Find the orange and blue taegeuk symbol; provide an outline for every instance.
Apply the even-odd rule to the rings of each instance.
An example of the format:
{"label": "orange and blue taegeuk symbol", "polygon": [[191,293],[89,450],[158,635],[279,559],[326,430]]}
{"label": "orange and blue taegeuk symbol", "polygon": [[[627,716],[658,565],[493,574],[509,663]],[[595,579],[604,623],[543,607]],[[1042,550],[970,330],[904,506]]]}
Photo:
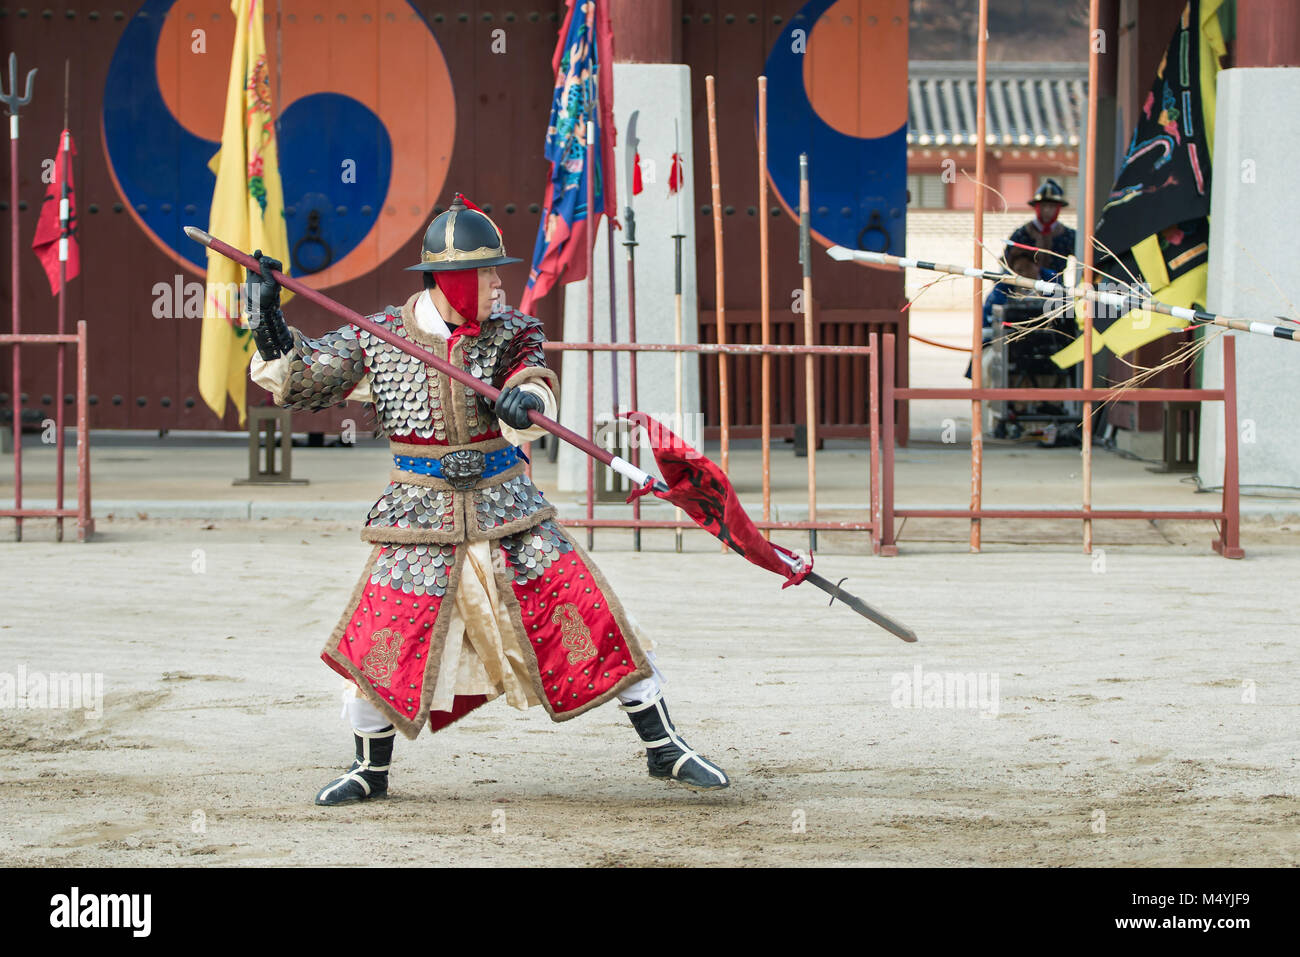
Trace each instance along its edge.
{"label": "orange and blue taegeuk symbol", "polygon": [[[273,16],[266,24],[267,57],[278,130],[278,148],[291,259],[289,272],[320,289],[368,274],[426,228],[446,179],[455,133],[455,112],[449,68],[429,26],[413,4],[400,0],[334,3],[327,9],[306,0],[281,0],[279,37]],[[103,137],[109,168],[124,204],[151,239],[187,270],[201,275],[206,269],[205,250],[182,233],[184,225],[207,225],[215,179],[207,163],[219,149],[235,23],[228,0],[146,0],[121,35],[107,74],[102,111]]]}
{"label": "orange and blue taegeuk symbol", "polygon": [[907,0],[809,0],[787,24],[765,61],[768,81],[768,175],[781,201],[791,212],[799,206],[799,153],[809,154],[811,230],[820,243],[901,255],[905,244],[908,10]]}

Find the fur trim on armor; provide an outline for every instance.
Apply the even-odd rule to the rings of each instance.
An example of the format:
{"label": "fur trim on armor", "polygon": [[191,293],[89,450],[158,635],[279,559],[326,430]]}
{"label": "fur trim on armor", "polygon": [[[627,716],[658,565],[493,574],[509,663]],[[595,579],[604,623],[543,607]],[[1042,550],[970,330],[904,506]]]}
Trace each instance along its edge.
{"label": "fur trim on armor", "polygon": [[425,445],[404,443],[391,439],[389,443],[390,450],[394,456],[406,456],[439,459],[454,452],[465,450],[475,450],[485,453],[496,452],[511,445],[503,436],[490,439],[458,445]]}
{"label": "fur trim on armor", "polygon": [[437,356],[445,360],[448,356],[447,351],[447,341],[444,337],[423,332],[415,318],[414,310],[417,299],[423,294],[423,289],[410,296],[400,309],[400,316],[402,327],[402,333],[408,338],[426,347]]}
{"label": "fur trim on armor", "polygon": [[362,541],[379,544],[460,544],[465,541],[463,527],[450,530],[442,529],[403,528],[380,526],[368,526],[362,529],[360,537]]}
{"label": "fur trim on armor", "polygon": [[554,371],[546,367],[538,366],[530,366],[516,370],[506,379],[502,386],[501,392],[522,383],[540,381],[547,385],[554,394],[558,389],[558,376]]}
{"label": "fur trim on armor", "polygon": [[532,528],[546,520],[555,518],[557,514],[555,507],[551,505],[503,524],[491,527],[486,534],[475,522],[472,528],[467,526],[465,515],[469,512],[468,493],[455,493],[452,506],[455,516],[453,528],[404,528],[388,526],[366,526],[362,528],[360,535],[362,541],[380,544],[459,544],[463,542],[492,541]]}

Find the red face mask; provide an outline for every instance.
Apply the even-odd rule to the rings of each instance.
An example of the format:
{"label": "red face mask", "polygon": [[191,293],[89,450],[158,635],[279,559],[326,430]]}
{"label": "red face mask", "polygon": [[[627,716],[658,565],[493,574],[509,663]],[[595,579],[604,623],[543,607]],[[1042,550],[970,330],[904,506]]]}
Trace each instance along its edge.
{"label": "red face mask", "polygon": [[433,272],[435,283],[454,310],[464,321],[452,329],[449,339],[449,345],[462,335],[477,336],[480,330],[480,324],[478,320],[478,296],[479,282],[477,269],[464,269]]}
{"label": "red face mask", "polygon": [[439,271],[433,273],[435,283],[458,315],[466,322],[475,322],[478,317],[478,269],[463,269],[461,270]]}
{"label": "red face mask", "polygon": [[1060,208],[1058,204],[1045,202],[1036,205],[1036,216],[1039,222],[1046,226],[1050,226],[1057,220]]}

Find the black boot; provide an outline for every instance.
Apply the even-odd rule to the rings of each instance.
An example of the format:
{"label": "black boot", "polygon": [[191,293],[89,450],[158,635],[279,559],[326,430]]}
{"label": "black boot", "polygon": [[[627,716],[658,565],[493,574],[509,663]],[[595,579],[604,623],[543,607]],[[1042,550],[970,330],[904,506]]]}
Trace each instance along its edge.
{"label": "black boot", "polygon": [[661,693],[657,692],[648,702],[620,705],[620,709],[627,712],[640,737],[647,747],[647,760],[650,777],[669,778],[697,790],[721,789],[729,786],[729,779],[721,769],[697,753],[680,737],[672,723]]}
{"label": "black boot", "polygon": [[318,793],[315,799],[315,805],[332,806],[386,796],[388,788],[388,772],[392,756],[396,731],[390,724],[386,729],[375,732],[354,731],[356,758],[348,772],[330,783]]}

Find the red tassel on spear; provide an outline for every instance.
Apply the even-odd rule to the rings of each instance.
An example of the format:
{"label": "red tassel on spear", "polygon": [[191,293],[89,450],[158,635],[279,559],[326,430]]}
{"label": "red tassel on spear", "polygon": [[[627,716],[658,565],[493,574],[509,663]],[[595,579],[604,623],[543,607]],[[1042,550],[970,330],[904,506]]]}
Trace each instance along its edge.
{"label": "red tassel on spear", "polygon": [[[665,482],[591,442],[557,422],[530,409],[529,420],[627,478],[638,488],[628,500],[651,492],[687,512],[694,521],[751,562],[786,577],[788,585],[808,581],[858,612],[902,639],[911,643],[917,640],[913,631],[812,571],[812,562],[765,540],[740,505],[732,486],[721,469],[643,412],[629,413],[628,418],[646,427],[658,464],[670,481]],[[498,389],[281,272],[273,271],[272,276],[279,284],[467,386],[494,403],[500,395]],[[187,236],[259,275],[260,267],[256,260],[195,226],[186,226]]]}

